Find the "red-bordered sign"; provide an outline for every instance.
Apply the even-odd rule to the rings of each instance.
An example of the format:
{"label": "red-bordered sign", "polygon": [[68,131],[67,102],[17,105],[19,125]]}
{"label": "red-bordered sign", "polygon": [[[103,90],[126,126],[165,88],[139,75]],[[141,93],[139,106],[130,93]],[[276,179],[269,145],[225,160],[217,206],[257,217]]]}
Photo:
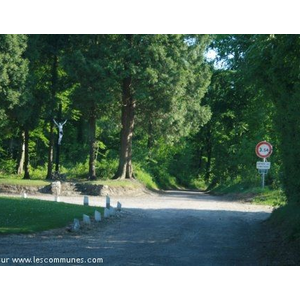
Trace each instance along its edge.
{"label": "red-bordered sign", "polygon": [[272,154],[273,148],[271,144],[265,141],[259,142],[256,146],[255,150],[258,157],[262,158],[266,158],[270,156]]}

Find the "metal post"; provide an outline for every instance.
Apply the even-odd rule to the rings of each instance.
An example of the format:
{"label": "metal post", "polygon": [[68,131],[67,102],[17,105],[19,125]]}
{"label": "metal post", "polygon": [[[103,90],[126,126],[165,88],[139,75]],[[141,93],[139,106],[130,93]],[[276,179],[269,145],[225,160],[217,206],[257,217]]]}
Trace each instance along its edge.
{"label": "metal post", "polygon": [[[262,176],[262,189],[264,189],[265,185],[265,171],[263,171]],[[264,157],[263,162],[266,162],[266,160]]]}
{"label": "metal post", "polygon": [[[59,175],[60,161],[60,153],[59,136],[59,132],[58,133],[56,146],[56,165],[55,167],[56,175]],[[62,105],[60,102],[58,112],[58,122],[61,122],[62,120]],[[59,129],[57,130],[59,131]]]}
{"label": "metal post", "polygon": [[58,176],[59,173],[59,169],[60,159],[59,161],[60,155],[60,145],[58,144],[58,140],[56,146],[57,147],[56,150],[56,162],[55,171]]}

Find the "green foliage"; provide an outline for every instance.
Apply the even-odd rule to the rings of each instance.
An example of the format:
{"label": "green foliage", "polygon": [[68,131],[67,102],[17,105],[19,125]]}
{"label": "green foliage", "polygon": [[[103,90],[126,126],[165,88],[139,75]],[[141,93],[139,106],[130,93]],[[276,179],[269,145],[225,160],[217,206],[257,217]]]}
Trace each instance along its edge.
{"label": "green foliage", "polygon": [[1,34],[0,37],[0,104],[0,108],[4,108],[7,114],[11,114],[11,110],[18,105],[22,105],[19,101],[23,90],[28,71],[28,61],[22,57],[27,45],[27,37],[24,35]]}
{"label": "green foliage", "polygon": [[118,165],[118,160],[117,158],[111,159],[113,158],[104,158],[102,157],[100,161],[99,159],[96,163],[96,166],[97,172],[102,179],[108,179],[113,177],[116,172]]}
{"label": "green foliage", "polygon": [[284,193],[281,189],[273,189],[268,187],[264,188],[260,187],[260,181],[256,185],[252,182],[247,182],[235,179],[237,180],[232,182],[228,182],[224,184],[221,184],[212,189],[211,192],[218,195],[227,194],[238,195],[242,200],[245,196],[249,196],[252,200],[252,203],[256,204],[267,205],[277,207],[285,205],[288,202]]}
{"label": "green foliage", "polygon": [[276,207],[280,207],[286,205],[287,201],[286,197],[283,191],[281,190],[271,190],[267,191],[262,191],[262,193],[258,196],[257,196],[253,199],[253,203],[258,204],[268,205]]}
{"label": "green foliage", "polygon": [[[265,131],[270,132],[269,136],[273,138],[277,152],[280,156],[277,156],[277,161],[281,162],[281,174],[280,179],[287,197],[288,201],[299,202],[300,188],[299,169],[300,159],[298,153],[298,149],[300,145],[300,124],[298,114],[300,107],[299,97],[300,93],[299,75],[300,51],[299,52],[300,39],[299,35],[253,35],[249,36],[231,36],[235,49],[239,49],[239,59],[235,60],[233,66],[238,67],[240,75],[244,78],[244,82],[248,82],[259,95],[261,100],[260,104],[264,103],[264,106],[272,108],[268,113],[264,115],[264,119],[271,119],[265,127]],[[261,107],[262,112],[265,107]]]}
{"label": "green foliage", "polygon": [[[64,129],[64,136],[61,151],[61,172],[66,173],[69,178],[87,178],[90,165],[87,160],[93,154],[92,160],[98,175],[102,178],[111,178],[116,171],[119,154],[122,82],[128,75],[132,76],[132,92],[137,103],[136,114],[136,123],[133,159],[152,177],[156,184],[166,187],[174,187],[180,185],[188,185],[192,175],[187,171],[192,165],[192,151],[188,155],[189,166],[185,167],[185,153],[190,147],[184,141],[190,133],[194,133],[210,119],[210,106],[203,106],[201,102],[210,81],[211,68],[205,61],[203,54],[211,38],[206,35],[133,35],[133,44],[129,46],[127,37],[120,35],[40,35],[16,36],[2,35],[3,44],[16,49],[9,54],[14,56],[15,69],[29,70],[28,76],[20,77],[18,88],[24,87],[26,78],[26,86],[19,105],[15,96],[13,118],[7,118],[4,110],[0,110],[3,116],[0,124],[6,131],[1,132],[0,147],[3,172],[12,174],[20,160],[22,151],[22,142],[20,138],[25,128],[29,133],[30,139],[26,146],[28,150],[27,169],[33,178],[42,178],[48,174],[47,163],[50,158],[51,140],[57,138],[56,127],[53,135],[50,124],[53,118],[67,117],[69,119]],[[178,162],[185,174],[179,176],[175,166]],[[1,88],[9,88],[7,84],[2,81]],[[15,89],[16,83],[12,83],[11,90]],[[12,133],[12,125],[17,129]],[[10,77],[17,79],[16,74]],[[27,58],[22,60],[21,55]],[[186,147],[181,147],[182,142]]]}
{"label": "green foliage", "polygon": [[[272,156],[268,160],[273,165],[266,178],[267,185],[275,189],[282,188],[282,171],[281,166],[283,162],[280,138],[276,117],[278,109],[267,93],[265,87],[266,76],[264,75],[265,65],[259,65],[258,61],[268,61],[260,41],[267,40],[269,36],[245,35],[216,35],[211,46],[216,51],[218,60],[215,64],[215,70],[207,93],[202,103],[211,106],[212,118],[194,137],[198,142],[198,151],[200,159],[198,174],[205,179],[210,189],[216,186],[232,186],[232,182],[247,183],[257,187],[260,178],[255,167],[256,161],[260,160],[255,154],[254,150],[257,143],[263,140],[271,142],[274,150]],[[268,91],[273,90],[272,86],[268,86]],[[257,83],[261,78],[261,84]]]}
{"label": "green foliage", "polygon": [[[136,50],[137,51],[135,59],[138,64],[135,69],[138,74],[133,74],[133,83],[135,87],[135,96],[137,100],[137,123],[148,135],[150,147],[154,140],[158,140],[162,137],[169,143],[177,142],[182,137],[187,137],[190,133],[195,132],[210,119],[211,115],[209,106],[203,106],[201,101],[205,93],[210,82],[211,74],[210,66],[204,62],[204,58],[203,53],[211,38],[206,35],[191,36],[181,35],[144,35],[134,37],[139,46]],[[193,40],[189,44],[187,40]]]}
{"label": "green foliage", "polygon": [[0,184],[16,185],[27,186],[38,186],[42,187],[50,184],[50,182],[49,181],[41,180],[25,180],[21,178],[22,177],[16,175],[14,176],[3,176],[3,174],[0,178]]}
{"label": "green foliage", "polygon": [[135,172],[134,174],[136,179],[146,186],[148,188],[153,190],[157,190],[158,189],[158,185],[157,184],[153,179],[151,175],[144,170],[140,165],[135,165]]}
{"label": "green foliage", "polygon": [[215,194],[228,194],[235,193],[239,194],[248,193],[258,194],[263,192],[264,191],[269,191],[268,187],[264,190],[260,187],[260,183],[258,180],[256,183],[252,182],[248,182],[244,180],[240,180],[242,179],[238,177],[234,179],[235,180],[225,182],[217,185],[209,191],[213,192]]}
{"label": "green foliage", "polygon": [[112,70],[116,63],[113,59],[113,52],[111,48],[115,40],[114,36],[110,35],[73,35],[69,37],[70,47],[63,57],[62,63],[66,71],[66,75],[71,79],[74,84],[70,93],[62,95],[67,99],[71,96],[70,106],[80,112],[78,113],[88,119],[92,113],[98,117],[103,114],[107,114],[116,100],[115,88],[117,91],[119,87],[114,76],[108,71]]}
{"label": "green foliage", "polygon": [[49,201],[29,199],[14,198],[0,197],[0,204],[1,208],[0,215],[0,234],[17,233],[29,233],[41,231],[58,228],[65,226],[72,222],[74,218],[82,219],[82,214],[93,216],[95,209],[103,212],[103,208],[69,204],[65,203],[60,203]]}
{"label": "green foliage", "polygon": [[[107,179],[112,178],[114,174],[116,171],[118,164],[118,160],[116,159],[109,159],[101,158],[101,160],[100,161],[96,161],[95,165],[97,170],[97,174],[103,179]],[[88,178],[88,159],[86,162],[82,163],[77,163],[71,167],[70,168],[66,168],[64,172],[65,172],[68,178],[72,178],[74,179],[79,178],[84,179]]]}
{"label": "green foliage", "polygon": [[[177,187],[210,188],[236,184],[247,185],[252,188],[260,185],[260,178],[255,167],[257,158],[254,152],[255,145],[262,140],[270,141],[274,148],[273,154],[268,160],[273,165],[266,178],[267,186],[275,190],[283,187],[289,201],[300,201],[300,176],[298,176],[300,137],[300,123],[297,113],[300,109],[299,93],[300,35],[171,35],[27,35],[0,35],[0,161],[2,174],[14,174],[22,156],[22,133],[29,130],[28,157],[29,170],[33,178],[42,178],[48,173],[47,166],[51,151],[51,140],[55,141],[57,137],[56,127],[51,135],[51,125],[53,117],[68,118],[61,148],[61,172],[66,173],[68,178],[86,179],[93,168],[102,179],[112,178],[118,168],[120,155],[123,82],[130,77],[130,94],[134,101],[134,121],[130,128],[133,138],[132,153],[127,153],[127,160],[132,159],[136,169],[135,176],[152,188],[173,188]],[[206,62],[204,54],[210,42],[210,48],[217,52],[217,62]]]}
{"label": "green foliage", "polygon": [[189,188],[203,191],[207,190],[207,184],[204,179],[204,178],[200,176],[197,178],[192,178],[190,181],[188,186]]}
{"label": "green foliage", "polygon": [[280,207],[274,210],[269,221],[276,229],[280,233],[284,240],[291,241],[298,241],[298,246],[299,248],[300,230],[300,209],[299,205],[295,203],[291,203]]}
{"label": "green foliage", "polygon": [[45,165],[43,166],[37,166],[36,168],[32,168],[32,166],[30,169],[31,179],[35,180],[39,179],[41,180],[45,178],[46,178],[47,170],[47,166]]}
{"label": "green foliage", "polygon": [[85,179],[88,178],[88,161],[84,162],[86,163],[77,163],[71,168],[67,171],[68,178],[75,178],[73,179],[80,178],[78,179],[83,178]]}
{"label": "green foliage", "polygon": [[15,172],[16,166],[16,161],[13,159],[0,159],[0,174],[13,174]]}

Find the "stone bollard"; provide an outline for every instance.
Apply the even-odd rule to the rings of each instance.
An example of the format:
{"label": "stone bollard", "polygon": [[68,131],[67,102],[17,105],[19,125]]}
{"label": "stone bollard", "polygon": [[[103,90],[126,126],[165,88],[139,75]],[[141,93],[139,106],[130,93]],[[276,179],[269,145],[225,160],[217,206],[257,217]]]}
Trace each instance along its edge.
{"label": "stone bollard", "polygon": [[73,223],[72,230],[74,231],[78,231],[80,228],[80,224],[79,220],[75,218]]}
{"label": "stone bollard", "polygon": [[91,221],[89,216],[84,214],[83,215],[83,220],[84,224],[91,225]]}
{"label": "stone bollard", "polygon": [[117,211],[121,211],[121,208],[122,206],[120,202],[117,202]]}
{"label": "stone bollard", "polygon": [[52,194],[56,195],[54,196],[59,196],[61,193],[61,182],[59,181],[54,181],[56,182],[52,182],[51,186],[51,190]]}
{"label": "stone bollard", "polygon": [[95,220],[96,222],[100,222],[101,220],[101,213],[99,211],[95,210],[95,216],[94,214]]}
{"label": "stone bollard", "polygon": [[83,200],[84,203],[83,204],[87,206],[89,206],[89,200],[88,196],[84,196],[84,202]]}
{"label": "stone bollard", "polygon": [[104,210],[104,218],[109,218],[110,216],[110,210],[106,208]]}
{"label": "stone bollard", "polygon": [[106,208],[109,209],[110,209],[110,198],[108,194],[106,196]]}
{"label": "stone bollard", "polygon": [[116,211],[115,208],[111,207],[110,206],[109,213],[110,211],[110,216],[115,216],[116,215]]}

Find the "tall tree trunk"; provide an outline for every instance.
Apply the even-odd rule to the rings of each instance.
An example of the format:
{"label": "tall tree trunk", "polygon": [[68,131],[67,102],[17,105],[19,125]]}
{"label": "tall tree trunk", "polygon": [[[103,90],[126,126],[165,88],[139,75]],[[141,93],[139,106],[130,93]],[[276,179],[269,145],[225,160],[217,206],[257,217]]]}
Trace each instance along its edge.
{"label": "tall tree trunk", "polygon": [[54,144],[54,139],[53,122],[52,117],[53,119],[53,113],[56,103],[57,82],[58,74],[58,57],[55,53],[53,56],[52,68],[51,73],[51,97],[52,103],[50,121],[50,133],[49,142],[48,157],[48,161],[47,174],[46,179],[51,180],[53,176],[52,172],[53,168],[53,164]]}
{"label": "tall tree trunk", "polygon": [[84,124],[84,119],[81,117],[78,122],[76,128],[77,126],[77,143],[82,144],[84,141],[84,134],[83,130]]}
{"label": "tall tree trunk", "polygon": [[56,157],[55,168],[56,176],[59,175],[60,158],[60,146],[58,142],[58,138],[57,137],[56,150]]}
{"label": "tall tree trunk", "polygon": [[50,133],[49,140],[48,157],[47,175],[46,178],[47,180],[51,180],[52,178],[53,163],[54,145],[54,141],[53,122],[51,119],[50,124]]}
{"label": "tall tree trunk", "polygon": [[198,156],[197,154],[198,164],[198,168],[200,174],[201,171],[203,162],[202,158],[203,154],[203,147],[200,147],[198,150]]}
{"label": "tall tree trunk", "polygon": [[206,143],[207,158],[206,169],[205,177],[205,181],[208,182],[210,178],[211,168],[212,150],[212,143],[211,139],[212,137],[210,124],[207,125],[208,129]]}
{"label": "tall tree trunk", "polygon": [[96,139],[96,116],[94,111],[93,109],[90,113],[89,122],[89,142],[90,146],[89,157],[89,179],[91,180],[95,180],[97,179],[96,174],[96,169],[95,165],[96,157],[97,146]]}
{"label": "tall tree trunk", "polygon": [[153,129],[153,124],[151,118],[152,118],[150,114],[149,116],[148,131],[148,137],[147,142],[148,154],[150,158],[152,154],[152,149],[154,144]]}
{"label": "tall tree trunk", "polygon": [[121,141],[121,145],[119,161],[119,166],[115,178],[123,179],[126,178],[130,179],[133,178],[132,155],[132,141],[134,125],[135,103],[131,90],[131,85],[132,81],[131,77],[123,79],[122,100],[122,120]]}
{"label": "tall tree trunk", "polygon": [[14,156],[14,138],[10,138],[9,141],[9,154],[10,158],[13,158]]}
{"label": "tall tree trunk", "polygon": [[21,135],[21,147],[20,151],[18,167],[17,172],[18,175],[21,175],[23,172],[24,168],[25,152],[25,135],[24,130]]}
{"label": "tall tree trunk", "polygon": [[25,134],[25,154],[24,169],[25,171],[23,179],[30,179],[29,168],[29,130],[26,128],[24,132]]}

